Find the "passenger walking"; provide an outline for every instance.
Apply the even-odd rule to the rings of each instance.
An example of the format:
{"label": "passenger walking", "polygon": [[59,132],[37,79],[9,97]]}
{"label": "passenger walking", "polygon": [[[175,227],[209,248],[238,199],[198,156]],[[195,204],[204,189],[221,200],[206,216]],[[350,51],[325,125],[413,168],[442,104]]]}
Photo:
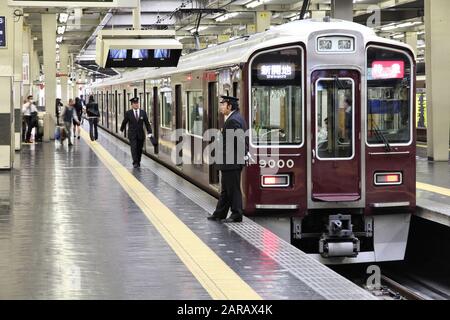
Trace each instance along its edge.
{"label": "passenger walking", "polygon": [[61,107],[63,107],[63,103],[62,103],[60,98],[57,98],[55,104],[55,113],[57,121],[57,126],[60,126],[60,119]]}
{"label": "passenger walking", "polygon": [[152,137],[152,132],[150,124],[148,118],[147,114],[144,110],[140,109],[139,102],[139,98],[135,97],[130,100],[132,108],[125,113],[123,121],[121,125],[120,130],[122,133],[126,128],[128,123],[128,137],[130,142],[131,152],[133,160],[133,167],[136,168],[140,167],[141,158],[142,154],[142,149],[144,144],[145,138],[144,129],[143,127],[145,123],[148,135],[148,139]]}
{"label": "passenger walking", "polygon": [[[210,220],[220,220],[225,219],[224,222],[241,222],[243,217],[243,210],[241,186],[241,172],[244,165],[244,160],[248,152],[248,147],[245,141],[245,150],[239,150],[237,138],[232,141],[227,141],[227,132],[231,131],[235,136],[237,130],[241,130],[245,132],[247,128],[245,121],[239,111],[238,98],[227,96],[221,96],[222,100],[219,107],[219,112],[225,116],[225,120],[220,139],[224,142],[222,143],[223,157],[233,151],[233,157],[228,157],[224,159],[223,164],[219,164],[218,168],[221,172],[221,193],[214,213],[207,218]],[[229,218],[226,219],[230,207],[232,212]],[[227,158],[233,158],[230,164]]]}
{"label": "passenger walking", "polygon": [[74,106],[76,113],[78,121],[79,122],[73,121],[73,126],[74,138],[80,139],[80,126],[82,118],[83,108],[82,102],[81,102],[80,98],[76,97]]}
{"label": "passenger walking", "polygon": [[23,116],[27,127],[25,138],[25,142],[27,143],[31,143],[31,136],[32,130],[34,126],[34,121],[32,120],[36,117],[37,119],[37,112],[38,114],[37,108],[34,103],[32,94],[27,97],[27,101],[23,104],[22,109]]}
{"label": "passenger walking", "polygon": [[91,141],[94,141],[98,139],[98,130],[97,125],[98,127],[99,113],[98,105],[94,100],[93,94],[89,96],[89,101],[86,107],[86,112],[90,127],[90,137]]}
{"label": "passenger walking", "polygon": [[[62,112],[62,117],[64,124],[64,126],[68,140],[68,146],[73,146],[71,134],[72,130],[72,124],[76,122],[79,126],[80,123],[78,119],[76,111],[74,107],[75,104],[72,98],[71,100],[70,98],[68,106],[65,107],[63,113]],[[63,144],[63,140],[61,138],[61,144]]]}

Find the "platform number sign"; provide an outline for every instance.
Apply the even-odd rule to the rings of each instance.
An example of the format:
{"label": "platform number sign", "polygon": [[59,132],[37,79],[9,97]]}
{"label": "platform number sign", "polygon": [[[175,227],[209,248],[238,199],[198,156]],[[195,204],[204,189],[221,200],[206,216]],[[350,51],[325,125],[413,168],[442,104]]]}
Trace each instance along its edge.
{"label": "platform number sign", "polygon": [[6,23],[5,16],[0,16],[0,48],[6,48]]}

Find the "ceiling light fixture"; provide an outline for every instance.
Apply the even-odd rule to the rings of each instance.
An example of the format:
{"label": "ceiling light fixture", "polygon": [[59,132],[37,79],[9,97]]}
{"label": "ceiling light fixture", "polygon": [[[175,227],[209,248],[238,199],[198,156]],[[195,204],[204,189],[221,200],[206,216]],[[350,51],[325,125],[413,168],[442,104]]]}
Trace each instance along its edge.
{"label": "ceiling light fixture", "polygon": [[62,35],[63,35],[66,29],[66,26],[64,25],[60,25],[62,26],[58,26],[57,29],[57,34]]}
{"label": "ceiling light fixture", "polygon": [[255,1],[251,1],[246,4],[245,3],[246,8],[254,8],[265,3],[269,1],[270,0],[253,0]]}
{"label": "ceiling light fixture", "polygon": [[60,13],[58,19],[60,23],[67,23],[69,16],[69,14],[67,13]]}
{"label": "ceiling light fixture", "polygon": [[63,39],[63,36],[58,36],[57,38],[56,36],[56,41],[57,43],[61,43]]}

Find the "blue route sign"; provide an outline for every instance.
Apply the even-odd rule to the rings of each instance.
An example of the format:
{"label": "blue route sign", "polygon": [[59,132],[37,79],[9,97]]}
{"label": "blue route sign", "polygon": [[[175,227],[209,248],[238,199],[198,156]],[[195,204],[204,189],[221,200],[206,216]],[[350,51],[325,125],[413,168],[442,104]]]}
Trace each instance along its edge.
{"label": "blue route sign", "polygon": [[5,16],[0,16],[0,48],[6,48],[6,21]]}

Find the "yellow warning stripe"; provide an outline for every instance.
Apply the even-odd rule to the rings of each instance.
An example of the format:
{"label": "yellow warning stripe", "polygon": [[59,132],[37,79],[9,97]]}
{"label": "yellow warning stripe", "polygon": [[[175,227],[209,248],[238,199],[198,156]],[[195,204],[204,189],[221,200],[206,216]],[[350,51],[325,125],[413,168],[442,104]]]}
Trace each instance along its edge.
{"label": "yellow warning stripe", "polygon": [[[416,147],[423,148],[427,149],[429,147],[426,145],[420,144],[416,144]],[[450,152],[450,147],[449,150]]]}
{"label": "yellow warning stripe", "polygon": [[416,182],[416,188],[419,189],[436,193],[441,194],[445,196],[449,196],[450,198],[450,189],[442,187],[440,187],[424,183],[418,182]]}
{"label": "yellow warning stripe", "polygon": [[81,135],[84,140],[96,154],[105,165],[128,194],[134,201],[186,266],[210,295],[214,299],[251,300],[258,300],[262,298],[244,281],[219,257],[199,238],[168,208],[124,167],[116,160],[97,142],[91,142],[88,134],[82,128]]}

